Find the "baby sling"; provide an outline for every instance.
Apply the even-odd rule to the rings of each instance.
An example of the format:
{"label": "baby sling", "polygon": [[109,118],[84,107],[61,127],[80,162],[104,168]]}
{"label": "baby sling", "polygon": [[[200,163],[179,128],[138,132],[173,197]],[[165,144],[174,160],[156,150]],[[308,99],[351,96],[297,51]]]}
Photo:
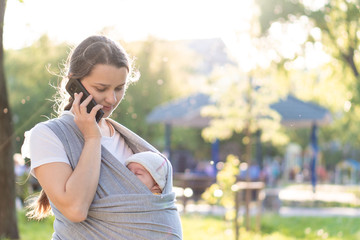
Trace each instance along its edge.
{"label": "baby sling", "polygon": [[[152,239],[156,240],[167,239],[182,239],[182,231],[180,219],[175,203],[175,194],[172,190],[172,168],[170,162],[167,160],[169,170],[165,187],[161,195],[155,195],[133,174],[121,163],[103,146],[101,146],[101,166],[99,184],[93,201],[89,209],[88,216],[85,221],[78,223],[71,222],[50,202],[55,217],[53,239],[112,239],[147,240]],[[74,121],[72,115],[63,115],[59,118],[55,119],[46,122],[46,125],[56,134],[63,144],[71,166],[74,170],[76,166],[83,148],[84,140],[80,131]],[[113,120],[109,119],[114,128],[120,133],[134,153],[145,151],[151,151],[158,152],[155,148],[133,132]]]}

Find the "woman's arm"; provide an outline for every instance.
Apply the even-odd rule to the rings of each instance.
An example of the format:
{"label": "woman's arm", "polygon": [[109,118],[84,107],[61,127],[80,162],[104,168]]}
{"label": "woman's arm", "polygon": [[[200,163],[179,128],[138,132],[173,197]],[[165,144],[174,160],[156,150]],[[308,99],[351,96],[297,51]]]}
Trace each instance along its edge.
{"label": "woman's arm", "polygon": [[94,197],[98,183],[100,171],[100,140],[95,139],[86,141],[77,166],[73,172],[69,165],[65,163],[51,163],[42,165],[34,169],[37,178],[40,184],[49,198],[62,214],[71,221],[75,222],[79,222],[86,219],[89,207]]}
{"label": "woman's arm", "polygon": [[95,120],[95,114],[102,106],[98,105],[88,114],[85,108],[91,100],[91,96],[89,97],[80,104],[81,94],[75,94],[75,97],[72,110],[75,116],[74,120],[82,133],[84,138],[84,146],[77,165],[73,171],[69,165],[65,163],[50,163],[42,165],[34,169],[37,178],[40,184],[49,198],[62,214],[70,220],[75,222],[79,222],[86,219],[89,207],[94,197],[97,187],[100,173],[101,153],[101,135],[99,127]]}

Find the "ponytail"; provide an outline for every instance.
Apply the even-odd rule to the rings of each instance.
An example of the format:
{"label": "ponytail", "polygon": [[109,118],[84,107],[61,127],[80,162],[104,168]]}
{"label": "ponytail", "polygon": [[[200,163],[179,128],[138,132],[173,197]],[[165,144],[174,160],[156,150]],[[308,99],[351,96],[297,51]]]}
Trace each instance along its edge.
{"label": "ponytail", "polygon": [[36,198],[36,196],[29,199],[30,204],[26,207],[28,211],[26,215],[29,219],[40,220],[47,217],[47,216],[51,215],[51,208],[50,203],[46,194],[42,189],[40,193]]}

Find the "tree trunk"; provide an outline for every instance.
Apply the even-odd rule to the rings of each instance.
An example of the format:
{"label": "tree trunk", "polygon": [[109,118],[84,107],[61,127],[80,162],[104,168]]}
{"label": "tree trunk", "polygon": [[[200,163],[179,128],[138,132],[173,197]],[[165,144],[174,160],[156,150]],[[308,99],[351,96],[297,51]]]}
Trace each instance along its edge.
{"label": "tree trunk", "polygon": [[4,16],[5,14],[6,0],[0,0],[0,197],[0,238],[19,239],[17,224],[15,202],[15,178],[14,173],[13,150],[13,128],[10,107],[8,101],[5,75],[4,68],[4,59],[3,36]]}
{"label": "tree trunk", "polygon": [[250,229],[250,211],[251,193],[252,193],[250,187],[249,188],[250,182],[250,174],[249,172],[251,164],[251,147],[252,143],[251,138],[250,126],[248,126],[246,130],[246,136],[248,140],[248,142],[246,145],[246,160],[248,168],[247,167],[246,178],[246,187],[247,185],[245,192],[245,227],[248,232]]}
{"label": "tree trunk", "polygon": [[245,192],[245,226],[247,231],[251,230],[250,229],[250,209],[251,195],[251,191],[249,187],[250,179],[250,166],[252,162],[252,156],[251,151],[252,143],[251,134],[252,118],[251,120],[253,104],[252,93],[252,77],[249,77],[249,83],[247,95],[248,106],[248,114],[247,125],[245,131],[245,135],[247,139],[246,144],[246,158],[247,168],[248,166],[246,173],[246,187],[247,185]]}
{"label": "tree trunk", "polygon": [[358,79],[359,77],[359,72],[356,65],[354,57],[354,53],[355,51],[354,49],[350,49],[348,54],[346,54],[342,53],[342,56],[345,62],[349,64],[350,69],[351,69],[354,76]]}

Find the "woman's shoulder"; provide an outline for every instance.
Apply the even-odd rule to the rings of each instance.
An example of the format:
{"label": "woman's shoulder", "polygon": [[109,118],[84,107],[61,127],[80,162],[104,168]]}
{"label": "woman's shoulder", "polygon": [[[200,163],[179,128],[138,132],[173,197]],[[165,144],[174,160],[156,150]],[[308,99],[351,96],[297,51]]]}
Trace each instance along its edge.
{"label": "woman's shoulder", "polygon": [[59,144],[59,140],[55,133],[46,125],[47,121],[45,122],[41,122],[37,124],[31,129],[25,132],[24,137],[25,135],[25,137],[21,150],[23,157],[28,157],[30,158],[32,150],[32,149],[37,148],[39,145],[43,148],[50,148],[48,147],[55,144]]}
{"label": "woman's shoulder", "polygon": [[33,127],[33,128],[26,132],[25,133],[25,138],[29,139],[30,141],[39,140],[48,141],[51,139],[57,138],[56,134],[47,126],[47,122],[42,122],[37,124]]}
{"label": "woman's shoulder", "polygon": [[46,133],[50,131],[50,129],[47,125],[46,127],[46,122],[42,122],[38,123],[31,129],[24,134],[28,133],[32,135],[36,135]]}
{"label": "woman's shoulder", "polygon": [[30,131],[25,132],[25,135],[29,134],[31,135],[38,136],[36,135],[50,134],[52,133],[51,129],[49,126],[50,123],[60,121],[60,118],[64,116],[73,116],[73,114],[69,111],[64,111],[58,118],[50,119],[49,119],[46,121],[41,122],[37,123],[34,127],[29,130]]}

